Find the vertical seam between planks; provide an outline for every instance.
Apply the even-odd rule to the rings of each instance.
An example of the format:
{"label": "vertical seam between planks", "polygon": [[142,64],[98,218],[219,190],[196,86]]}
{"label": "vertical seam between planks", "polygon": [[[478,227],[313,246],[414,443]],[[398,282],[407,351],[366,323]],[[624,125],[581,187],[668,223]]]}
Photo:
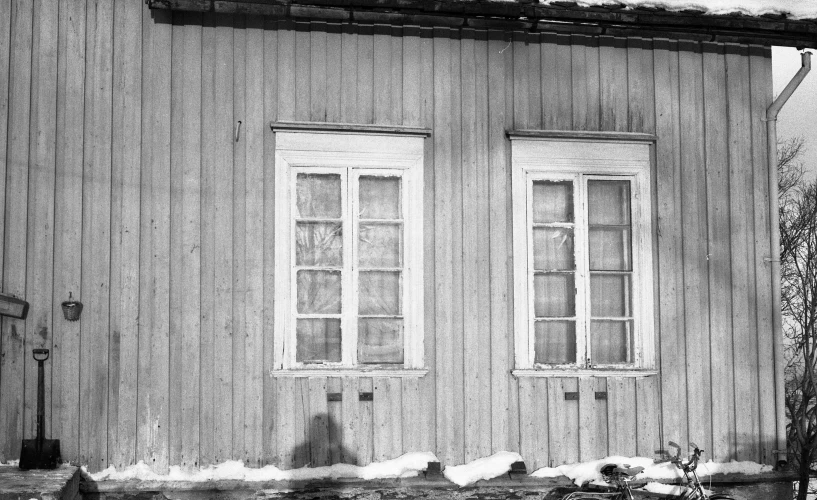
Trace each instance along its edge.
{"label": "vertical seam between planks", "polygon": [[[732,352],[728,353],[732,360],[731,407],[731,436],[728,437],[729,443],[728,455],[730,460],[737,459],[736,434],[737,430],[736,405],[737,390],[735,354],[735,320],[734,322],[735,302],[734,298],[735,284],[732,275],[734,271],[732,264],[732,248],[735,243],[731,235],[732,226],[734,222],[732,207],[732,166],[734,161],[731,144],[732,138],[731,116],[733,111],[730,104],[729,89],[730,71],[728,53],[724,45],[720,47],[724,54],[719,54],[723,61],[724,88],[725,124],[726,190],[729,202],[728,218],[729,228],[729,257],[728,262],[730,282],[730,306],[729,315],[731,328],[729,334],[731,341]],[[714,438],[714,430],[713,433],[712,457],[715,457]],[[748,223],[744,231],[748,231]],[[709,405],[711,409],[715,405]],[[746,99],[742,94],[741,98]],[[710,357],[710,367],[712,366]]]}
{"label": "vertical seam between planks", "polygon": [[[689,384],[687,383],[689,379],[689,373],[687,359],[689,355],[686,345],[686,316],[687,305],[686,283],[688,278],[684,271],[688,255],[684,252],[683,243],[685,239],[685,233],[683,221],[685,215],[682,210],[681,215],[682,222],[679,229],[681,245],[680,251],[681,259],[680,265],[682,281],[681,286],[682,291],[681,296],[683,305],[682,310],[684,317],[684,355],[683,366],[685,385],[684,389],[685,407],[689,407]],[[673,157],[677,160],[679,193],[683,196],[685,186],[683,172],[684,165],[683,156],[684,139],[681,127],[681,112],[674,119],[678,132],[677,154],[676,152]],[[677,95],[679,112],[681,108],[681,52],[682,48],[679,42],[674,45],[676,56],[676,75],[678,92]],[[689,422],[689,416],[687,411],[685,425],[687,429],[686,435],[688,439],[690,429]]]}
{"label": "vertical seam between planks", "polygon": [[[707,287],[709,291],[707,298],[707,307],[711,309],[710,303],[711,286],[709,288],[709,282],[712,269],[709,258],[711,253],[711,243],[708,232],[709,226],[709,184],[706,176],[706,172],[709,153],[705,144],[707,136],[707,124],[706,119],[707,99],[702,91],[702,115],[699,117],[698,124],[701,128],[704,143],[702,146],[702,155],[704,170],[704,174],[699,182],[703,182],[703,199],[707,200],[703,205],[704,215],[703,220],[706,220],[707,239],[706,250],[706,267]],[[712,365],[710,357],[708,366],[710,383],[708,388],[709,400],[708,410],[710,425],[709,439],[710,445],[713,441],[713,434],[711,423],[714,417],[713,413],[712,396]],[[707,316],[707,328],[706,332],[708,339],[706,346],[702,345],[702,349],[708,346],[711,353],[712,335],[712,315],[710,310]],[[703,47],[700,43],[696,42],[696,47],[701,49],[700,65],[702,88],[706,85]],[[689,423],[689,415],[687,418]]]}
{"label": "vertical seam between planks", "polygon": [[[114,191],[114,178],[113,174],[114,166],[113,152],[115,139],[113,132],[115,128],[113,99],[116,68],[114,57],[115,53],[116,27],[116,0],[112,0],[111,13],[110,58],[111,63],[110,82],[111,92],[110,113],[109,148],[107,152],[110,168],[108,232],[109,236],[108,257],[108,295],[107,299],[108,303],[107,333],[108,337],[107,362],[107,410],[105,414],[105,428],[108,433],[105,440],[106,446],[105,461],[108,466],[111,462],[110,458],[111,452],[108,446],[111,438],[110,433],[111,393],[110,385],[112,378],[111,369],[112,365],[111,360],[111,306],[110,301],[111,297],[110,284],[113,271],[113,260],[110,255],[113,255],[115,238],[114,234],[113,199],[112,195]],[[121,208],[122,198],[120,195],[120,220],[121,222]],[[117,430],[117,445],[118,441],[118,428]],[[114,389],[118,392],[118,387]]]}
{"label": "vertical seam between planks", "polygon": [[[654,354],[659,375],[656,378],[658,397],[657,401],[659,420],[657,429],[660,448],[664,445],[664,423],[663,386],[661,379],[663,361],[662,352],[662,343],[663,337],[661,327],[662,321],[661,300],[656,300],[654,304],[653,319],[654,326],[657,319],[658,332]],[[657,199],[659,179],[658,152],[657,141],[662,141],[660,136],[651,147],[650,159],[651,163],[650,172],[651,176],[650,183],[650,200],[652,203],[654,193]],[[655,257],[653,286],[658,285],[659,297],[661,290],[661,245],[656,241],[654,247]],[[652,77],[654,90],[656,86],[656,47],[653,39],[650,55],[653,61]],[[658,114],[657,97],[658,93],[653,90],[653,112],[655,119],[654,131],[658,136]],[[660,219],[658,202],[654,204],[655,212],[655,233],[660,235]],[[638,415],[638,404],[635,411]]]}

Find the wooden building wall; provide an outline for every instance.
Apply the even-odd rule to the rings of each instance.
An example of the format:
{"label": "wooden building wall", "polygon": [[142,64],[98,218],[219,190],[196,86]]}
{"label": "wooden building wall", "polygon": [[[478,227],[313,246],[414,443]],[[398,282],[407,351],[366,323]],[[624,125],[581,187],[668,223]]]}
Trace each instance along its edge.
{"label": "wooden building wall", "polygon": [[[531,468],[616,454],[651,456],[663,440],[695,441],[718,459],[772,461],[775,431],[767,198],[763,112],[771,97],[770,51],[765,48],[662,40],[320,23],[297,24],[265,18],[148,11],[141,0],[16,0],[0,3],[0,267],[2,289],[32,303],[27,321],[2,319],[0,370],[0,461],[17,458],[21,438],[34,435],[37,371],[29,350],[42,346],[53,349],[46,367],[47,435],[61,439],[64,458],[97,469],[143,461],[162,471],[170,464],[210,464],[231,458],[285,467],[392,458],[406,451],[431,450],[446,464],[458,464],[501,450],[519,451]],[[268,123],[277,120],[409,125],[430,128],[425,175],[425,356],[430,372],[424,378],[270,378],[273,272],[273,136]],[[660,375],[646,378],[513,378],[510,163],[507,129],[632,131],[656,134],[654,185],[656,296]],[[86,305],[80,322],[65,322],[59,307],[70,291]],[[359,391],[374,392],[373,402],[358,401]],[[327,402],[327,392],[344,394],[341,402]],[[578,391],[579,400],[565,400],[563,393]]]}

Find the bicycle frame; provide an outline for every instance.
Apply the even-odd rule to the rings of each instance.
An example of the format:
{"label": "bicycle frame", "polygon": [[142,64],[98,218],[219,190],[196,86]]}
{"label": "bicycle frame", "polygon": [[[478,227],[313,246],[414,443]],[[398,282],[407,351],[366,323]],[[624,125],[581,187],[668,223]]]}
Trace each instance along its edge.
{"label": "bicycle frame", "polygon": [[687,487],[691,489],[683,498],[686,500],[733,500],[731,496],[720,494],[707,495],[696,472],[698,462],[703,452],[695,443],[690,442],[690,446],[693,448],[693,452],[685,463],[680,457],[680,446],[670,440],[669,445],[677,449],[676,455],[669,460],[683,472],[687,483]]}

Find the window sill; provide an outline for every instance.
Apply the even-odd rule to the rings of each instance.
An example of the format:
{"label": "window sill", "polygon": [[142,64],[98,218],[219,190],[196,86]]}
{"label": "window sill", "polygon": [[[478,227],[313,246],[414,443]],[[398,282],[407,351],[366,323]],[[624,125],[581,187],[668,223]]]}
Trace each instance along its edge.
{"label": "window sill", "polygon": [[527,377],[626,377],[641,378],[658,375],[658,371],[654,369],[518,369],[511,372],[513,376],[518,378]]}
{"label": "window sill", "polygon": [[428,373],[428,369],[372,369],[350,368],[306,368],[302,369],[294,369],[270,370],[270,376],[274,378],[287,377],[303,378],[310,377],[378,377],[399,378],[420,378],[424,376]]}

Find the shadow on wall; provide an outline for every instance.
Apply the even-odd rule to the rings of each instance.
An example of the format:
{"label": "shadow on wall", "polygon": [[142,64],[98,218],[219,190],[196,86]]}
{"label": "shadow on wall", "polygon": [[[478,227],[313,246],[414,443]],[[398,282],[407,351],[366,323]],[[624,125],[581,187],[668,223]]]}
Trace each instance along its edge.
{"label": "shadow on wall", "polygon": [[313,467],[328,466],[336,463],[357,464],[357,457],[355,452],[342,446],[341,441],[341,426],[329,414],[318,414],[312,418],[305,441],[294,448],[290,457],[291,463],[279,464],[284,468],[299,468],[306,465]]}

